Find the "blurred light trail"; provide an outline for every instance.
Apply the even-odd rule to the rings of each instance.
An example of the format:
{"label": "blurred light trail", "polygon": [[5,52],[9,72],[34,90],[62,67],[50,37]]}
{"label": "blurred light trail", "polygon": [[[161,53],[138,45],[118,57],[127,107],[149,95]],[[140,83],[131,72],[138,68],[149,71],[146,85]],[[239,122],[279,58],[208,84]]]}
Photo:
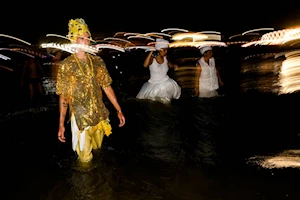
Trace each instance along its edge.
{"label": "blurred light trail", "polygon": [[8,35],[2,34],[0,34],[0,36],[9,38],[14,39],[18,41],[22,42],[28,45],[31,45],[31,43],[25,41],[16,37]]}
{"label": "blurred light trail", "polygon": [[300,91],[300,50],[296,50],[289,52],[285,53],[285,55],[286,59],[282,62],[282,64],[279,76],[279,80],[280,90],[279,94],[285,94]]}
{"label": "blurred light trail", "polygon": [[178,31],[185,32],[189,32],[189,31],[185,29],[175,28],[168,28],[161,30],[161,32],[172,31]]}
{"label": "blurred light trail", "polygon": [[196,38],[196,40],[203,40],[208,38],[208,36],[204,34],[190,33],[178,33],[172,36],[172,40],[181,40],[189,38],[192,38],[193,42]]}
{"label": "blurred light trail", "polygon": [[98,44],[94,45],[96,49],[111,49],[123,52],[125,52],[124,48],[120,47],[116,45],[106,44]]}
{"label": "blurred light trail", "polygon": [[10,71],[15,71],[13,69],[0,65],[0,67]]}
{"label": "blurred light trail", "polygon": [[212,31],[200,31],[202,32],[198,32],[196,33],[209,34],[216,34],[220,35],[221,33],[222,32]]}
{"label": "blurred light trail", "polygon": [[40,47],[45,48],[53,48],[58,49],[64,51],[65,51],[72,54],[76,52],[76,50],[64,44],[50,43],[44,43],[40,45],[42,46]]}
{"label": "blurred light trail", "polygon": [[4,55],[0,54],[0,58],[4,60],[10,60],[12,59]]}
{"label": "blurred light trail", "polygon": [[68,37],[56,34],[46,34],[46,37],[57,37],[65,39],[69,41],[69,38]]}
{"label": "blurred light trail", "polygon": [[161,33],[153,32],[148,33],[144,34],[144,36],[148,36],[157,35],[169,37],[173,37],[169,34]]}
{"label": "blurred light trail", "polygon": [[227,46],[226,43],[217,41],[203,41],[199,42],[174,42],[170,43],[170,47],[180,47],[187,46],[196,47],[198,48],[204,46]]}
{"label": "blurred light trail", "polygon": [[139,39],[146,39],[154,41],[155,39],[152,38],[148,36],[129,36],[128,39],[134,39],[132,38]]}
{"label": "blurred light trail", "polygon": [[144,49],[146,51],[150,51],[155,50],[155,48],[151,46],[134,46],[130,47],[126,47],[125,50],[138,49]]}
{"label": "blurred light trail", "polygon": [[128,32],[130,33],[125,33],[124,36],[135,36],[141,34],[139,33],[134,33]]}
{"label": "blurred light trail", "polygon": [[105,41],[110,40],[114,40],[121,41],[127,43],[131,43],[131,41],[119,38],[112,37],[108,37],[103,39]]}
{"label": "blurred light trail", "polygon": [[11,48],[0,48],[0,52],[2,50],[12,51],[23,54],[30,57],[34,58],[36,57],[32,55],[18,50]]}
{"label": "blurred light trail", "polygon": [[287,42],[289,42],[295,40],[300,39],[300,28],[293,28],[289,29],[286,29],[270,32],[263,35],[262,36],[260,39],[261,40],[253,41],[249,42],[241,46],[243,47],[247,47],[253,45],[281,45]]}
{"label": "blurred light trail", "polygon": [[248,31],[242,33],[242,35],[243,35],[254,32],[265,30],[273,31],[275,29],[273,28],[259,28],[257,29],[248,30]]}

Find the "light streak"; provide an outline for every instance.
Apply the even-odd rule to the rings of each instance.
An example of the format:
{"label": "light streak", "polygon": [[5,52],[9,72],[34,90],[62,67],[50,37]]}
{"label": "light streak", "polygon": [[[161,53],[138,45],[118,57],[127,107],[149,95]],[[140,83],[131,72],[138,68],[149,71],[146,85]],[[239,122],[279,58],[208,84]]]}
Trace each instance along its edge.
{"label": "light streak", "polygon": [[6,69],[10,71],[15,71],[13,69],[0,65],[0,67]]}
{"label": "light streak", "polygon": [[158,35],[170,37],[173,37],[169,34],[163,33],[153,32],[148,33],[144,34],[145,36]]}
{"label": "light streak", "polygon": [[121,35],[124,36],[125,33],[126,35],[126,32],[118,32],[114,34],[114,37]]}
{"label": "light streak", "polygon": [[119,38],[112,37],[108,37],[103,39],[105,41],[110,40],[114,40],[121,41],[127,43],[131,43],[131,41]]}
{"label": "light streak", "polygon": [[202,32],[198,32],[196,33],[209,34],[221,34],[221,32],[213,31],[200,31]]}
{"label": "light streak", "polygon": [[264,45],[280,45],[293,40],[300,39],[300,28],[294,28],[292,29],[285,29],[277,31],[270,32],[263,35],[262,36],[260,39],[260,40],[250,42],[243,45],[241,46],[243,47],[247,47],[253,45],[259,45],[257,44]]}
{"label": "light streak", "polygon": [[185,32],[189,32],[189,31],[185,29],[175,28],[168,28],[161,30],[161,32],[172,31],[178,31]]}
{"label": "light streak", "polygon": [[4,60],[10,60],[12,59],[4,55],[0,54],[0,58]]}
{"label": "light streak", "polygon": [[242,33],[242,35],[248,34],[249,33],[258,31],[267,30],[273,31],[275,29],[273,28],[257,28],[259,29],[255,29],[249,30],[247,31]]}
{"label": "light streak", "polygon": [[92,46],[90,46],[82,44],[67,43],[63,44],[51,43],[44,43],[40,45],[42,46],[40,47],[45,48],[54,48],[62,50],[73,54],[78,52],[78,49],[82,49],[81,50],[89,53],[94,54],[98,52],[98,49]]}
{"label": "light streak", "polygon": [[280,89],[279,94],[283,94],[292,93],[300,90],[300,50],[296,50],[294,51],[286,52],[285,55],[286,59],[282,62],[281,68],[279,76],[279,81]]}
{"label": "light streak", "polygon": [[68,40],[70,39],[68,37],[56,34],[46,34],[46,37],[57,37],[62,38]]}
{"label": "light streak", "polygon": [[71,48],[65,44],[48,43],[47,43],[45,43],[41,44],[41,47],[44,48],[53,48],[62,50],[72,54],[76,52],[76,49]]}
{"label": "light streak", "polygon": [[125,50],[140,49],[144,49],[146,51],[150,51],[155,50],[155,48],[150,46],[134,46],[130,47],[126,47]]}
{"label": "light streak", "polygon": [[18,41],[22,42],[28,45],[31,45],[31,43],[25,41],[19,38],[13,36],[2,34],[0,34],[0,36],[9,38],[14,39]]}
{"label": "light streak", "polygon": [[129,36],[128,39],[134,39],[132,38],[139,39],[146,39],[154,41],[154,39],[150,37],[146,36]]}
{"label": "light streak", "polygon": [[203,40],[208,38],[208,36],[204,34],[188,33],[178,33],[172,36],[172,40],[182,40],[188,38],[192,38],[194,42],[195,38],[197,40]]}
{"label": "light streak", "polygon": [[169,44],[170,47],[176,47],[191,46],[199,48],[199,47],[204,46],[210,45],[211,46],[227,46],[226,43],[217,41],[203,41],[199,42],[174,42]]}
{"label": "light streak", "polygon": [[0,48],[0,50],[5,50],[17,52],[23,54],[32,58],[34,58],[36,57],[32,55],[18,50],[7,48]]}
{"label": "light streak", "polygon": [[124,36],[130,36],[134,35],[135,36],[141,34],[139,33],[125,33]]}
{"label": "light streak", "polygon": [[110,49],[117,50],[123,52],[125,52],[124,48],[120,47],[116,45],[106,44],[98,44],[94,46],[98,49],[102,48],[100,49]]}

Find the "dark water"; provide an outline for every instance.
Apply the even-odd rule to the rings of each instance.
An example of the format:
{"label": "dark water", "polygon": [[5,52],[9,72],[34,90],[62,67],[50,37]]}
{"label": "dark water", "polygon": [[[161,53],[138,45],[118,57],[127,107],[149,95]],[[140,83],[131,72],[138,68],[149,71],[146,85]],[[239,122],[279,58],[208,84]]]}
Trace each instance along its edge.
{"label": "dark water", "polygon": [[[104,138],[103,148],[94,152],[94,160],[87,165],[79,164],[71,147],[71,129],[67,129],[67,144],[62,144],[57,140],[58,110],[57,102],[50,101],[51,97],[31,103],[25,100],[24,91],[17,86],[14,76],[9,72],[3,73],[1,81],[2,91],[0,125],[3,134],[2,181],[3,199],[19,199],[71,200],[75,199],[142,200],[164,199],[169,200],[269,200],[300,199],[299,184],[299,168],[265,168],[255,163],[249,163],[248,158],[255,156],[272,156],[289,149],[300,150],[300,125],[298,117],[300,110],[299,102],[300,94],[278,95],[266,92],[261,93],[254,90],[244,93],[235,92],[237,83],[228,81],[232,79],[229,75],[226,80],[227,85],[232,84],[234,89],[226,91],[224,96],[210,99],[202,99],[191,96],[190,85],[178,77],[178,81],[183,87],[183,95],[181,99],[173,101],[171,105],[167,105],[133,98],[147,77],[142,76],[130,77],[127,86],[121,93],[116,90],[126,118],[126,125],[120,129],[112,105],[106,102],[111,113],[110,117],[114,133],[109,137]],[[193,76],[192,72],[185,71],[182,76]]]}
{"label": "dark water", "polygon": [[298,189],[299,169],[295,168],[271,169],[266,169],[256,165],[247,164],[246,159],[254,155],[270,155],[285,149],[299,149],[299,126],[294,115],[300,112],[297,106],[297,96],[280,96],[267,95],[263,96],[222,97],[213,99],[183,98],[174,102],[170,107],[159,103],[144,101],[139,101],[133,98],[123,99],[122,104],[127,120],[126,126],[118,129],[116,117],[112,113],[111,118],[113,129],[113,134],[104,140],[103,149],[96,151],[94,160],[89,165],[84,166],[77,162],[75,154],[71,149],[71,135],[68,129],[68,144],[59,143],[56,136],[58,117],[57,105],[49,104],[13,112],[1,117],[1,129],[4,136],[3,178],[5,199],[179,199],[280,199],[299,199],[300,195]]}

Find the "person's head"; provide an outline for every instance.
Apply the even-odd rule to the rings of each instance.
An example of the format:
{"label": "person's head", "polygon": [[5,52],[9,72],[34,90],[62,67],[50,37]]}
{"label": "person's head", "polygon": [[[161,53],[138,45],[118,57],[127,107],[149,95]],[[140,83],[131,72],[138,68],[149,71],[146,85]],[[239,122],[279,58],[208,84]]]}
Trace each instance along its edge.
{"label": "person's head", "polygon": [[211,46],[205,46],[200,48],[200,52],[204,57],[211,58],[213,57],[213,51]]}
{"label": "person's head", "polygon": [[78,18],[74,20],[72,19],[71,19],[68,24],[69,30],[68,37],[71,42],[74,43],[88,45],[90,44],[91,36],[88,26],[82,18]]}
{"label": "person's head", "polygon": [[155,45],[155,49],[157,50],[160,55],[161,56],[165,56],[167,55],[167,51],[169,47],[169,42],[166,40],[159,38],[157,38],[156,41]]}

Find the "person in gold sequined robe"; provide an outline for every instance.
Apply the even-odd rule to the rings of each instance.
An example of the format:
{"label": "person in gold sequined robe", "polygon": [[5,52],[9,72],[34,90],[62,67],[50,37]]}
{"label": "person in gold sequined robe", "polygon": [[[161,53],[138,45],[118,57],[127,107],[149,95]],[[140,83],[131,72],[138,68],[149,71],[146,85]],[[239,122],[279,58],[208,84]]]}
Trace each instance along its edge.
{"label": "person in gold sequined robe", "polygon": [[[59,104],[60,112],[58,138],[61,142],[65,142],[65,119],[67,111],[69,108],[72,136],[72,149],[77,152],[79,160],[83,162],[90,162],[93,158],[92,150],[101,148],[104,135],[109,136],[112,132],[112,128],[109,122],[109,114],[110,114],[103,101],[103,91],[115,108],[120,122],[119,126],[122,127],[125,123],[125,119],[113,89],[111,86],[112,80],[102,58],[98,56],[90,54],[78,48],[78,51],[61,61],[57,74],[56,92],[59,96]],[[69,39],[74,43],[84,45],[89,45],[91,36],[88,27],[83,19],[77,19],[69,21]]]}

